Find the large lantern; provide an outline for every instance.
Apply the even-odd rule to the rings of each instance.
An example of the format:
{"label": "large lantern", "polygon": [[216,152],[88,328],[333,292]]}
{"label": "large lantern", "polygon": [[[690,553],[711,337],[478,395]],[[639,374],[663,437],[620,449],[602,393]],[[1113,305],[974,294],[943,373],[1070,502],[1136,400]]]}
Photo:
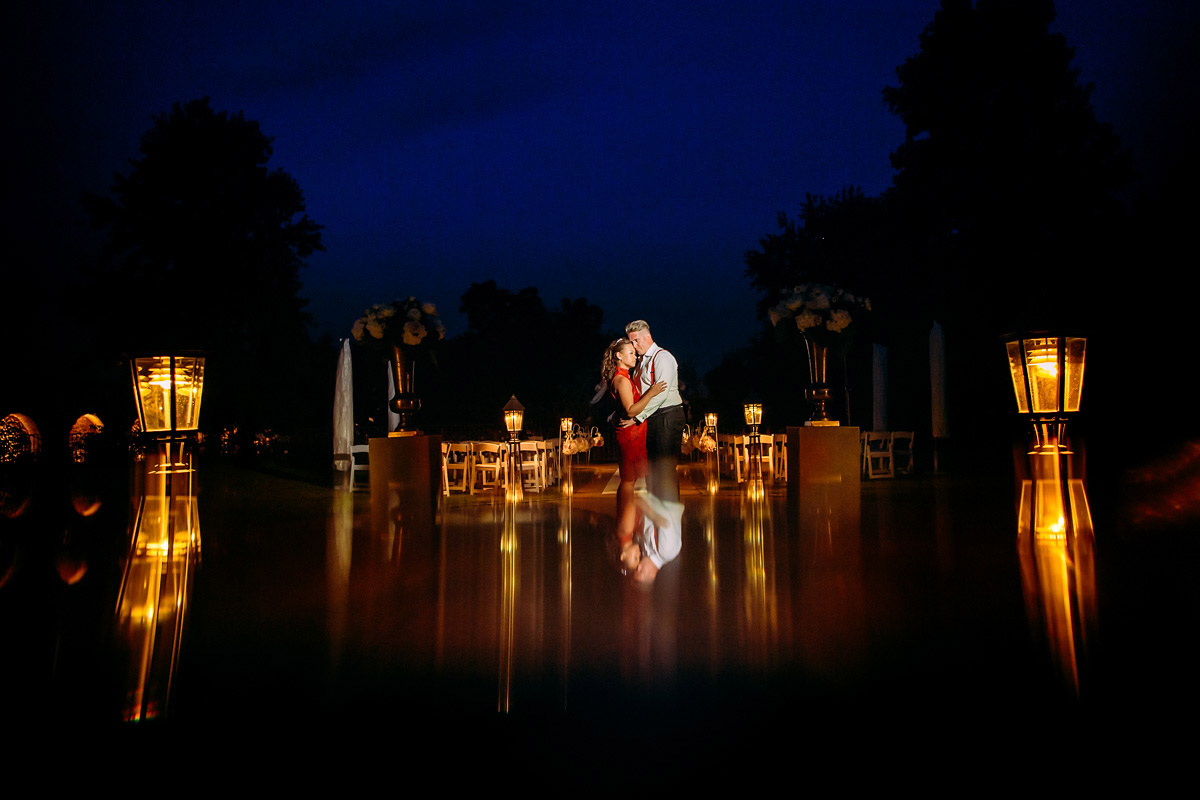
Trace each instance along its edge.
{"label": "large lantern", "polygon": [[183,353],[174,355],[140,356],[131,359],[133,385],[139,420],[143,432],[162,438],[177,438],[180,433],[197,431],[204,379],[204,356],[197,353]]}
{"label": "large lantern", "polygon": [[1039,447],[1057,447],[1067,420],[1079,410],[1086,352],[1086,337],[1042,332],[1007,336],[1005,342],[1014,392],[1019,413],[1027,416],[1034,425]]}

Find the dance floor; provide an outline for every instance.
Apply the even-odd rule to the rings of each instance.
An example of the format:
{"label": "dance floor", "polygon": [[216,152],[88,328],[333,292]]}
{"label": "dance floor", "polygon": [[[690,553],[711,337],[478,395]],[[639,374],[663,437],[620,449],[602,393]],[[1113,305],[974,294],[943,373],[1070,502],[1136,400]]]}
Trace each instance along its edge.
{"label": "dance floor", "polygon": [[[432,517],[391,506],[384,523],[372,515],[370,492],[340,490],[215,463],[198,465],[169,512],[145,504],[119,480],[32,487],[19,514],[20,491],[8,491],[0,529],[0,616],[8,724],[136,728],[192,735],[299,737],[333,744],[367,739],[408,759],[449,760],[469,770],[469,753],[545,766],[545,775],[618,777],[642,763],[659,782],[764,756],[818,770],[827,756],[921,752],[936,761],[948,752],[987,747],[997,760],[1152,735],[1159,720],[1195,703],[1189,640],[1196,607],[1192,576],[1197,546],[1176,524],[1139,535],[1118,497],[1093,498],[1095,541],[1084,547],[1018,541],[1017,495],[1012,476],[920,475],[862,483],[859,505],[848,512],[800,507],[770,483],[761,499],[727,483],[715,496],[702,493],[702,475],[682,466],[682,551],[649,584],[634,584],[617,569],[617,497],[607,492],[612,466],[577,468],[575,495],[531,494],[515,506],[494,495],[442,497]],[[172,514],[177,538],[169,553],[133,543],[137,530]]]}

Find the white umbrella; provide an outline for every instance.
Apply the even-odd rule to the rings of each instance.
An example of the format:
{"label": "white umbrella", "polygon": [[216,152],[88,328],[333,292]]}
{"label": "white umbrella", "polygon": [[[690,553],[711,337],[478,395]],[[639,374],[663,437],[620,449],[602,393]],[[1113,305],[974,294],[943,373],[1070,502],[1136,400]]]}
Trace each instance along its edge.
{"label": "white umbrella", "polygon": [[395,388],[396,384],[395,377],[394,366],[390,358],[387,364],[387,391],[388,401],[387,405],[388,409],[387,413],[388,421],[387,431],[391,432],[397,430],[400,422],[400,418],[398,414],[392,410],[392,401],[396,394]]}
{"label": "white umbrella", "polygon": [[335,381],[335,391],[333,417],[333,455],[335,468],[341,472],[351,469],[351,449],[353,442],[353,400],[352,361],[349,340],[345,338],[339,357]]}

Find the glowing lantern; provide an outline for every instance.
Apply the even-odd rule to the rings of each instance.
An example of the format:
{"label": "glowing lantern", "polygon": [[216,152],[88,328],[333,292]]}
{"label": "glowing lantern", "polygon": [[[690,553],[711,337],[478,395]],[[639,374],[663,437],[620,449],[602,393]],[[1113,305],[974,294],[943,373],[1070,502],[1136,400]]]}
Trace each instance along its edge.
{"label": "glowing lantern", "polygon": [[503,409],[504,417],[506,428],[510,435],[510,439],[515,442],[523,426],[524,407],[513,394]]}
{"label": "glowing lantern", "polygon": [[751,402],[744,405],[744,412],[746,425],[755,427],[761,424],[762,414],[762,403]]}
{"label": "glowing lantern", "polygon": [[1034,424],[1040,447],[1056,445],[1061,436],[1063,427],[1071,415],[1079,411],[1086,352],[1086,338],[1079,336],[1039,333],[1007,336],[1005,342],[1013,387],[1019,413],[1028,416]]}
{"label": "glowing lantern", "polygon": [[164,438],[176,438],[179,433],[197,431],[202,396],[205,358],[198,354],[188,354],[135,357],[131,359],[134,392],[142,431]]}

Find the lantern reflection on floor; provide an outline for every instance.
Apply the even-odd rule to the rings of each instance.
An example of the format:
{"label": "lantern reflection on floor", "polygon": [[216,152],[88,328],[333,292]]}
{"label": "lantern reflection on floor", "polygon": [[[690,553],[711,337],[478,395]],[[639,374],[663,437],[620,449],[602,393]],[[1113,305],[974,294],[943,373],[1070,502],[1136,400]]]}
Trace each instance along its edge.
{"label": "lantern reflection on floor", "polygon": [[1057,447],[1028,454],[1021,474],[1018,513],[1018,544],[1027,612],[1031,627],[1044,630],[1051,658],[1065,681],[1078,695],[1081,687],[1080,675],[1090,634],[1096,624],[1096,593],[1094,559],[1094,532],[1085,487],[1081,460],[1068,450]]}
{"label": "lantern reflection on floor", "polygon": [[168,453],[169,443],[160,443],[158,457],[137,462],[130,544],[117,603],[117,638],[127,657],[125,719],[133,721],[158,717],[166,712],[176,667],[195,566],[200,557],[200,533],[194,471],[189,456]]}
{"label": "lantern reflection on floor", "polygon": [[742,499],[741,513],[744,573],[742,614],[743,648],[756,664],[764,665],[774,661],[778,650],[777,600],[774,576],[775,559],[772,550],[773,536],[769,506],[761,477],[749,479],[747,491]]}

